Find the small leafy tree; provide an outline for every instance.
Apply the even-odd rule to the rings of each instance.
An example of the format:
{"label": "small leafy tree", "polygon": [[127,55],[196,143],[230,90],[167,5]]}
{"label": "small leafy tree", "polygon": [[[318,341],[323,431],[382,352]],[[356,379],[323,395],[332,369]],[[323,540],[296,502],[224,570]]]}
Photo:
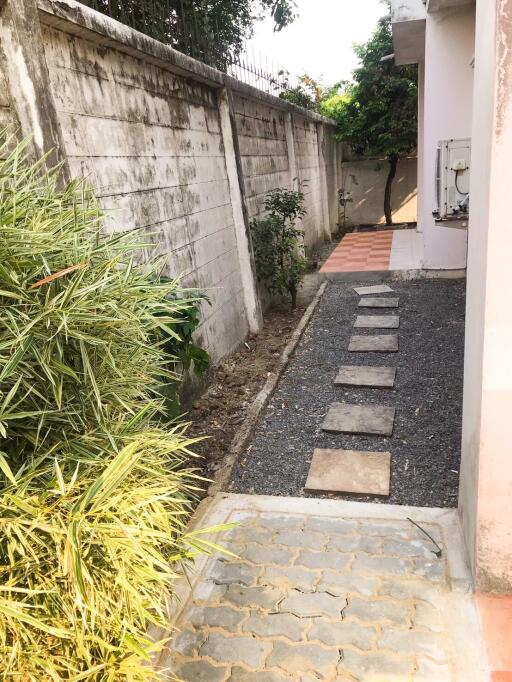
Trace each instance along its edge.
{"label": "small leafy tree", "polygon": [[354,73],[354,82],[346,86],[346,98],[339,98],[329,113],[338,123],[341,138],[349,144],[355,153],[362,156],[376,156],[388,158],[389,167],[384,199],[384,212],[387,225],[392,225],[391,198],[393,180],[396,174],[398,160],[414,151],[417,144],[417,69],[415,65],[397,66],[392,58],[393,48],[390,17],[386,17],[380,21],[371,38],[366,44],[354,46],[361,63]]}
{"label": "small leafy tree", "polygon": [[296,221],[305,215],[304,196],[301,186],[296,190],[290,190],[283,188],[276,188],[267,193],[264,206],[268,215],[260,219],[251,220],[251,229],[253,240],[255,260],[258,279],[266,285],[271,293],[282,295],[289,293],[292,301],[292,309],[296,308],[297,289],[306,267],[307,262],[302,253],[299,241],[304,232],[296,227]]}

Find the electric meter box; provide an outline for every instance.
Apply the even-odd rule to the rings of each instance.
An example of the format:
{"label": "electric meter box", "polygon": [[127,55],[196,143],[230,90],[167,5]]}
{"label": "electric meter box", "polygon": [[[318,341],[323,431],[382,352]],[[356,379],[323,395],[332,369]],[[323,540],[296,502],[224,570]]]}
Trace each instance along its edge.
{"label": "electric meter box", "polygon": [[470,166],[471,158],[471,139],[452,139],[440,141],[438,145],[436,159],[436,209],[432,212],[437,222],[460,221],[467,221],[469,213]]}

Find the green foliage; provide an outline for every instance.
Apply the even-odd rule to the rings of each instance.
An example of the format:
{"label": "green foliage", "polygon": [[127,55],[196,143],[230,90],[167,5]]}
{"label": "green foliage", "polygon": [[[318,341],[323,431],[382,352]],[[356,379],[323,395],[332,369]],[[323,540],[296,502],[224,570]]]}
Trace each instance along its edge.
{"label": "green foliage", "polygon": [[304,74],[298,78],[298,84],[293,87],[289,87],[279,94],[279,97],[288,101],[298,106],[327,115],[323,110],[328,111],[329,106],[324,103],[331,101],[333,102],[338,95],[340,84],[336,84],[328,87],[306,74]]}
{"label": "green foliage", "polygon": [[179,352],[171,357],[155,339],[165,336],[179,341],[188,336],[196,321],[194,309],[197,301],[175,281],[161,279],[161,266],[155,263],[135,264],[146,242],[134,233],[103,235],[101,214],[93,198],[78,181],[60,191],[56,190],[56,173],[44,174],[42,161],[29,166],[21,144],[0,165],[0,668],[4,678],[37,681],[70,680],[143,682],[154,676],[145,664],[151,652],[164,646],[162,642],[151,643],[146,635],[148,624],[166,625],[162,597],[171,592],[176,564],[209,547],[201,537],[184,535],[185,525],[202,482],[190,464],[192,440],[187,439],[184,426],[166,424],[161,383],[179,380]]}
{"label": "green foliage", "polygon": [[251,227],[256,267],[258,277],[268,288],[271,293],[282,295],[289,293],[292,299],[292,309],[296,306],[297,289],[306,268],[307,262],[301,253],[299,240],[304,233],[296,227],[296,221],[304,216],[306,212],[304,206],[304,195],[300,186],[298,190],[290,190],[282,188],[276,188],[267,193],[264,206],[267,215],[263,218],[251,220]]}
{"label": "green foliage", "polygon": [[391,21],[389,16],[380,21],[371,38],[366,44],[355,46],[355,51],[360,60],[360,66],[354,72],[354,82],[346,86],[345,97],[337,102],[330,115],[338,122],[340,138],[348,143],[357,155],[388,158],[389,169],[384,198],[384,211],[388,225],[392,225],[391,198],[391,186],[396,173],[398,159],[413,152],[417,144],[417,113],[418,99],[417,66],[396,66],[392,57],[393,51]]}
{"label": "green foliage", "polygon": [[111,2],[111,0],[84,0],[85,4],[116,19],[128,24],[160,41],[168,44],[181,51],[220,69],[225,69],[231,60],[241,52],[247,39],[252,36],[254,24],[264,16],[270,16],[274,21],[275,30],[279,31],[295,19],[295,2],[291,0],[256,0],[252,2],[245,0],[215,0],[208,2],[201,0],[123,0],[123,2]]}
{"label": "green foliage", "polygon": [[340,138],[349,143],[354,152],[359,155],[389,158],[393,156],[400,157],[409,154],[415,149],[417,141],[417,66],[396,66],[392,58],[382,61],[382,57],[389,57],[393,52],[392,36],[390,19],[386,18],[380,21],[368,43],[354,47],[361,64],[354,72],[354,82],[347,85],[344,95],[332,110],[330,115],[338,122]]}

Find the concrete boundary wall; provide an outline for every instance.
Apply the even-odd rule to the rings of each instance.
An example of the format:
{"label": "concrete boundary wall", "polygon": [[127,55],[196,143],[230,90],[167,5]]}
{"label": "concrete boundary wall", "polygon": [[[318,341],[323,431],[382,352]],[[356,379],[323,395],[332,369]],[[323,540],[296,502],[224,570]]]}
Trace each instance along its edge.
{"label": "concrete boundary wall", "polygon": [[262,319],[248,221],[262,214],[263,195],[274,187],[293,187],[297,178],[305,184],[307,214],[303,223],[306,248],[313,248],[336,232],[338,220],[337,192],[342,158],[341,147],[334,139],[334,122],[238,81],[73,0],[5,0],[0,5],[0,126],[23,136],[32,135],[33,156],[51,152],[50,163],[62,162],[65,177],[85,176],[94,187],[100,203],[107,212],[106,230],[115,231],[136,228],[146,231],[152,244],[151,254],[166,255],[168,275],[183,274],[183,285],[206,290],[210,301],[202,307],[198,338],[216,362],[236,348],[249,332],[261,329]]}

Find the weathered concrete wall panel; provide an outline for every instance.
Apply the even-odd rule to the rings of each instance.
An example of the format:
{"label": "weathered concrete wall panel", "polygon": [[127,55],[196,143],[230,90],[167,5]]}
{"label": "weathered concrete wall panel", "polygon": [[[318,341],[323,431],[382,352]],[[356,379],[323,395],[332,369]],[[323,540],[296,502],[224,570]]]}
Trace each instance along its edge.
{"label": "weathered concrete wall panel", "polygon": [[[34,72],[44,76],[40,100],[49,104],[33,112],[49,132],[42,149],[51,151],[58,139],[58,155],[70,177],[86,177],[106,214],[106,229],[112,232],[139,228],[148,240],[147,257],[157,255],[166,258],[168,275],[183,275],[183,285],[205,290],[211,302],[202,304],[198,340],[207,348],[215,362],[234,349],[250,330],[257,331],[261,322],[245,208],[249,219],[262,215],[265,193],[277,187],[292,187],[295,176],[305,183],[307,216],[303,224],[306,245],[312,248],[334,231],[337,220],[336,197],[340,158],[333,149],[332,126],[327,120],[237,81],[72,0],[21,0],[22,13],[9,11],[9,22],[0,24],[0,36],[17,35],[14,19],[30,17],[37,22],[38,49],[28,50]],[[14,53],[0,65],[0,128],[30,132],[21,102],[30,103],[30,92],[17,99],[16,86],[24,92],[23,74],[17,73]],[[10,11],[18,0],[7,0]]]}
{"label": "weathered concrete wall panel", "polygon": [[95,188],[101,204],[108,212],[108,229],[146,228],[155,245],[154,252],[168,257],[168,275],[182,274],[184,285],[207,289],[211,305],[205,306],[200,336],[215,360],[234,349],[247,332],[229,190],[215,92],[207,86],[189,82],[153,65],[111,49],[104,49],[86,40],[46,26],[43,35],[50,80],[70,166],[74,175],[86,175]]}
{"label": "weathered concrete wall panel", "polygon": [[[383,207],[385,186],[388,170],[387,160],[376,160],[356,159],[342,162],[342,178],[340,182],[345,195],[349,200],[346,206],[346,225],[373,224],[385,224],[385,219]],[[392,210],[394,223],[414,222],[417,220],[417,158],[409,158],[400,160],[398,164],[397,173],[392,186]]]}
{"label": "weathered concrete wall panel", "polygon": [[286,112],[235,93],[234,100],[235,116],[249,217],[253,218],[262,215],[265,194],[274,187],[290,187],[289,162],[287,150],[284,116]]}

